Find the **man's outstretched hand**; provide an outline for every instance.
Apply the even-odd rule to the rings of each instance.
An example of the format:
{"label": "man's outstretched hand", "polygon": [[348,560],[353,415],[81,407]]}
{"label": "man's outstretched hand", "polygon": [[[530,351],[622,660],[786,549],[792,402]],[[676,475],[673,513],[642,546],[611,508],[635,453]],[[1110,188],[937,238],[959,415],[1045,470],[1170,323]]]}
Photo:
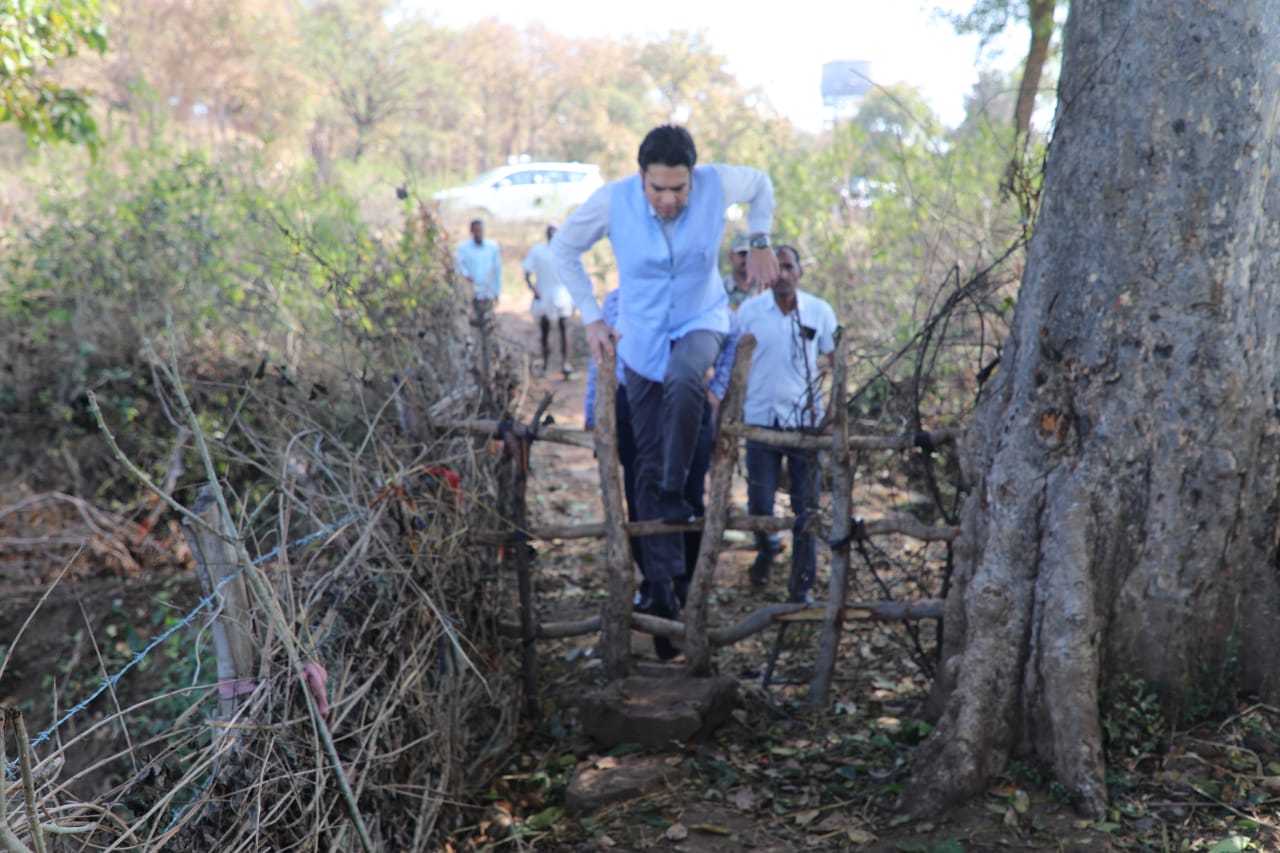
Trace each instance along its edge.
{"label": "man's outstretched hand", "polygon": [[600,364],[606,352],[611,354],[615,353],[616,343],[622,336],[606,323],[602,318],[585,325],[585,336],[591,356],[596,364]]}
{"label": "man's outstretched hand", "polygon": [[767,247],[758,249],[754,248],[749,251],[747,261],[747,282],[752,293],[758,293],[771,288],[778,275],[778,263],[773,249]]}

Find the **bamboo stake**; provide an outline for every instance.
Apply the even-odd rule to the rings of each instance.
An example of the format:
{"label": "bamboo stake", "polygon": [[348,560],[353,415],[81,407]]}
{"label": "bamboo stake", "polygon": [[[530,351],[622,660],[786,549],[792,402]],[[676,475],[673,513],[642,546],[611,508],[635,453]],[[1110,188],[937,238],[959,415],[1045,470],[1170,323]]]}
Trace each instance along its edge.
{"label": "bamboo stake", "polygon": [[614,352],[607,351],[597,366],[594,438],[605,519],[605,560],[608,594],[601,611],[601,649],[606,679],[621,678],[628,674],[631,666],[629,633],[634,583],[632,556],[626,530],[626,516],[617,450],[616,398],[617,388]]}
{"label": "bamboo stake", "polygon": [[4,708],[4,716],[13,728],[18,753],[19,765],[26,815],[27,825],[35,853],[47,853],[35,795],[32,752],[25,725],[20,711],[14,706]]}
{"label": "bamboo stake", "polygon": [[6,776],[8,766],[5,745],[6,736],[4,724],[8,713],[0,716],[0,849],[8,853],[31,853],[8,825],[7,788]]}
{"label": "bamboo stake", "polygon": [[846,584],[849,561],[849,538],[852,532],[852,479],[848,432],[847,352],[844,337],[841,333],[836,343],[830,410],[834,417],[834,432],[831,438],[832,523],[829,541],[837,543],[832,550],[828,596],[810,688],[809,703],[816,707],[827,707],[845,610]]}
{"label": "bamboo stake", "polygon": [[[218,606],[211,628],[214,643],[219,689],[219,709],[222,720],[231,719],[243,696],[252,691],[253,680],[257,673],[257,655],[245,578],[239,572],[239,561],[231,541],[234,535],[221,515],[210,483],[199,488],[192,510],[207,526],[199,527],[183,520],[182,529],[196,562],[197,573],[205,596],[217,595]],[[219,731],[215,730],[214,738],[220,737]]]}
{"label": "bamboo stake", "polygon": [[738,453],[738,439],[724,426],[741,419],[748,373],[756,342],[754,335],[748,333],[740,336],[728,388],[717,412],[710,476],[708,507],[703,525],[703,536],[696,566],[689,590],[685,631],[685,655],[690,675],[708,676],[711,670],[710,645],[707,634],[708,614],[708,599],[723,538],[734,470]]}

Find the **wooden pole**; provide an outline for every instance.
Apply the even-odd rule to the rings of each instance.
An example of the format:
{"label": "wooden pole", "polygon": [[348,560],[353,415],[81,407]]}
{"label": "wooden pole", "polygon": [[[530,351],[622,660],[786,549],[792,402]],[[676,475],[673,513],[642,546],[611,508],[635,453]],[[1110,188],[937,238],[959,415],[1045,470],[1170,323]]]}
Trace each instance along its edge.
{"label": "wooden pole", "polygon": [[[778,603],[761,607],[731,625],[708,630],[709,643],[713,646],[731,645],[781,622],[823,622],[826,617],[825,607],[795,603]],[[847,605],[842,616],[843,622],[862,621],[901,622],[943,618],[943,603],[942,599],[924,599],[915,601],[854,602]],[[537,626],[536,639],[547,639],[589,635],[601,631],[601,617],[595,616],[577,620],[543,623]],[[677,639],[684,636],[685,624],[645,614],[631,613],[631,627],[636,630]],[[520,623],[502,620],[497,627],[502,636],[518,638],[523,636]]]}
{"label": "wooden pole", "polygon": [[[510,530],[506,546],[507,559],[513,562],[517,579],[520,605],[522,676],[526,715],[530,718],[538,717],[539,707],[536,670],[534,600],[528,541],[527,485],[529,464],[529,444],[523,431],[518,425],[507,431],[505,445],[512,467],[512,480],[510,518]],[[529,441],[535,437],[538,423],[554,397],[548,392],[539,405],[528,434]]]}
{"label": "wooden pole", "polygon": [[832,489],[832,523],[829,540],[833,543],[828,598],[810,687],[809,704],[822,708],[827,707],[845,609],[846,583],[849,561],[849,538],[852,532],[852,475],[848,433],[847,351],[842,332],[836,343],[830,411],[833,417],[830,465]]}
{"label": "wooden pole", "polygon": [[[917,447],[931,447],[955,442],[962,433],[960,428],[944,428],[935,430],[923,430],[915,433],[883,436],[849,436],[850,450],[905,450]],[[828,449],[831,443],[829,437],[817,433],[787,432],[781,434],[776,430],[736,423],[725,427],[739,438],[754,438],[781,447],[807,449]],[[434,427],[441,430],[455,430],[488,437],[495,436],[501,427],[501,421],[490,419],[463,419],[435,422]],[[593,435],[587,431],[557,427],[545,427],[538,438],[550,442],[589,448],[594,447]]]}
{"label": "wooden pole", "polygon": [[254,689],[258,666],[256,645],[245,577],[240,572],[240,561],[235,545],[235,535],[220,511],[213,483],[200,487],[192,512],[204,521],[206,525],[195,525],[185,519],[181,525],[196,562],[197,573],[205,596],[215,596],[218,606],[212,625],[212,633],[217,664],[220,715],[224,719],[229,719],[244,697]]}
{"label": "wooden pole", "polygon": [[701,545],[688,597],[685,631],[685,655],[689,672],[693,676],[705,676],[711,673],[711,647],[708,637],[708,599],[725,529],[733,475],[738,453],[738,440],[724,425],[740,420],[752,355],[756,345],[755,336],[749,333],[739,337],[735,359],[728,387],[717,414],[710,471],[710,487]]}
{"label": "wooden pole", "polygon": [[[958,527],[928,525],[910,514],[863,521],[863,530],[869,536],[901,534],[923,541],[952,541],[958,532]],[[528,533],[531,539],[546,541],[606,537],[607,523],[586,523],[575,525],[549,525],[532,529]],[[723,527],[729,530],[772,532],[790,530],[794,527],[794,515],[750,516],[730,513]],[[688,524],[669,525],[658,520],[625,522],[627,536],[647,536],[679,530],[691,530],[705,526],[701,521]],[[470,541],[480,544],[504,544],[506,532],[494,530],[476,530],[469,533]]]}
{"label": "wooden pole", "polygon": [[535,621],[533,617],[532,584],[527,541],[523,533],[527,523],[526,491],[527,481],[528,446],[518,430],[512,429],[506,437],[505,443],[512,467],[511,522],[512,529],[505,551],[507,557],[514,565],[517,578],[520,607],[522,678],[525,713],[530,718],[537,717],[538,707],[536,665],[534,642]]}
{"label": "wooden pole", "polygon": [[[851,450],[904,450],[914,448],[930,449],[939,444],[955,442],[963,431],[959,429],[922,430],[916,433],[885,436],[848,436],[846,423],[847,446]],[[830,437],[814,432],[807,433],[801,431],[779,434],[777,430],[735,423],[729,430],[736,436],[768,443],[778,447],[802,449],[827,449],[831,447]]]}
{"label": "wooden pole", "polygon": [[614,352],[607,352],[596,366],[596,389],[594,438],[605,520],[605,564],[607,576],[607,596],[601,610],[601,654],[606,679],[624,678],[631,670],[630,635],[632,601],[634,590],[633,564],[627,532],[626,516],[617,447],[616,399],[617,387]]}

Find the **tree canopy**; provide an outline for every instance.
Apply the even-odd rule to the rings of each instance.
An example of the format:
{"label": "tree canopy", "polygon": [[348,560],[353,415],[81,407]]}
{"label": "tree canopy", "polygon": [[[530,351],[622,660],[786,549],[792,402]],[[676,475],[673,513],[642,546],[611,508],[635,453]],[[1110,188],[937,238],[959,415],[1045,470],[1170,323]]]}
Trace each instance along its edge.
{"label": "tree canopy", "polygon": [[100,20],[97,0],[12,0],[0,9],[0,122],[13,122],[31,142],[62,141],[85,144],[94,151],[99,143],[97,125],[90,111],[85,91],[61,85],[48,73],[59,60],[76,56],[86,47],[100,53],[106,50],[106,33]]}

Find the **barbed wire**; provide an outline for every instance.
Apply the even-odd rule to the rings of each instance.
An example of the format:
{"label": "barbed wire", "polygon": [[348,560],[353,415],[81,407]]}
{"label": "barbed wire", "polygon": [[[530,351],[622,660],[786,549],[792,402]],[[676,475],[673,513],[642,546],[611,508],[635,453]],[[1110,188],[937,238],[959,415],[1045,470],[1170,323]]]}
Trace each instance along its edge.
{"label": "barbed wire", "polygon": [[[140,663],[155,649],[180,630],[189,626],[200,613],[213,604],[224,587],[243,573],[245,569],[241,567],[221,580],[210,594],[201,599],[186,616],[157,636],[115,673],[103,679],[99,687],[87,697],[68,710],[48,728],[40,732],[29,744],[33,749],[50,740],[59,728],[74,716],[83,711],[96,699],[119,682],[127,672]],[[303,546],[338,530],[355,520],[359,514],[352,514],[318,531],[277,547],[253,560],[252,565],[256,566],[273,559],[285,551]],[[5,765],[6,776],[11,777],[18,761],[16,757]]]}

